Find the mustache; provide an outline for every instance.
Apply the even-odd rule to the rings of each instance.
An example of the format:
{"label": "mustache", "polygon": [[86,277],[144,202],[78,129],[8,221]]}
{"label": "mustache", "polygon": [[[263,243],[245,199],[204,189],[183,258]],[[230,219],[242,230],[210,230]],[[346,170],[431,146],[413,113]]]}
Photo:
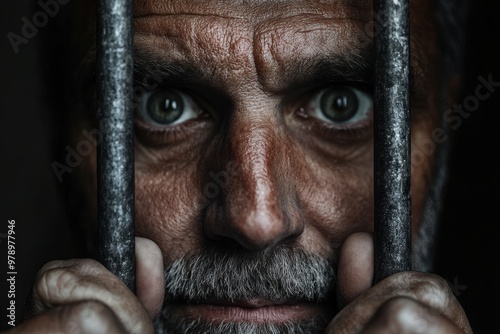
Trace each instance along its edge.
{"label": "mustache", "polygon": [[274,301],[299,301],[320,303],[326,301],[334,290],[336,266],[333,262],[304,250],[297,246],[279,245],[258,253],[219,247],[205,248],[195,254],[189,255],[177,260],[168,266],[165,271],[165,304],[174,303],[178,301],[195,303],[206,300],[221,300],[233,302],[258,298]]}

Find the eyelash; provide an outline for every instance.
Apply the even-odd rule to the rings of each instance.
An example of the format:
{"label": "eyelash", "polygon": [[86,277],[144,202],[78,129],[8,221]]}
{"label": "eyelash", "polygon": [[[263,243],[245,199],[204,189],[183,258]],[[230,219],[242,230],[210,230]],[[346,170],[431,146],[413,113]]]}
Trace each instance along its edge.
{"label": "eyelash", "polygon": [[[323,138],[334,141],[338,143],[344,143],[349,144],[356,140],[364,140],[371,134],[373,122],[373,110],[369,113],[369,117],[358,124],[351,124],[347,126],[344,124],[328,123],[313,116],[308,115],[303,106],[308,104],[313,98],[328,88],[323,87],[312,89],[305,93],[301,94],[296,102],[292,103],[295,107],[294,115],[300,122],[300,127],[302,130],[318,134]],[[370,91],[370,85],[366,84],[353,84],[341,85],[335,84],[330,87],[351,87],[367,94],[371,97],[373,95],[368,93]]]}
{"label": "eyelash", "polygon": [[[135,119],[136,137],[145,144],[151,146],[158,146],[167,145],[171,143],[177,143],[182,141],[208,123],[204,121],[211,117],[210,113],[201,107],[206,103],[200,102],[197,95],[188,90],[180,89],[173,89],[160,86],[148,91],[142,96],[146,100],[141,101],[136,105],[135,114]],[[186,106],[190,104],[194,104],[199,108],[197,116],[177,124],[173,123],[169,125],[162,126],[161,124],[155,124],[140,115],[148,112],[143,108],[148,108],[148,99],[155,94],[162,91],[173,90],[188,98],[189,102]]]}

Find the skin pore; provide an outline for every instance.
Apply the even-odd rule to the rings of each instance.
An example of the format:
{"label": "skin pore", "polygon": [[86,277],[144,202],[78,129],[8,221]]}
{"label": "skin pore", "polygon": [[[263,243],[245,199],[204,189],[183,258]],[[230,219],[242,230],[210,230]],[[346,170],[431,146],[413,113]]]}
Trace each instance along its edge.
{"label": "skin pore", "polygon": [[[410,272],[394,275],[373,287],[373,201],[372,18],[371,1],[173,1],[139,0],[134,2],[136,168],[137,298],[101,265],[91,259],[51,262],[41,270],[34,288],[35,319],[23,328],[60,328],[72,320],[93,334],[98,327],[103,332],[153,333],[153,319],[158,332],[172,333],[357,333],[364,329],[387,333],[387,325],[398,334],[415,325],[415,316],[425,319],[427,333],[438,327],[443,333],[470,332],[466,317],[444,280],[432,274]],[[439,53],[432,3],[425,1],[412,2],[411,78],[412,149],[418,149],[439,125],[440,96]],[[429,191],[433,183],[434,155],[426,155],[412,166],[413,232],[417,237]],[[79,172],[91,212],[95,212],[95,156],[89,155]],[[90,105],[74,103],[85,112],[76,113],[73,141],[78,142],[83,129],[93,128]],[[93,49],[89,50],[86,59],[93,59]],[[383,12],[375,25],[384,23]]]}

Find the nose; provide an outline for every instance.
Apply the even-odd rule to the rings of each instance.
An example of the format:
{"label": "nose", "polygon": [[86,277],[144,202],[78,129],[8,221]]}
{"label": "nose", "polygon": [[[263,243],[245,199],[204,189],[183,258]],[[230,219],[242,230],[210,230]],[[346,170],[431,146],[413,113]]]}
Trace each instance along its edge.
{"label": "nose", "polygon": [[229,166],[224,173],[227,178],[219,199],[210,204],[206,212],[206,218],[204,224],[205,233],[210,239],[234,243],[250,251],[260,251],[282,242],[296,239],[304,231],[304,225],[299,212],[291,175],[291,157],[286,154],[286,142],[278,130],[280,126],[274,126],[267,121],[239,120],[231,126],[223,145],[225,149],[224,165]]}

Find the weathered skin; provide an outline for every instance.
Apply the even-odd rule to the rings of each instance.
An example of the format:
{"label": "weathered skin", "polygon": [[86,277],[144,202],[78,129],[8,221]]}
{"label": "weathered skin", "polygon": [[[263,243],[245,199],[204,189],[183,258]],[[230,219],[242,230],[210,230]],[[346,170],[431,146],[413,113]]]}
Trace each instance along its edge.
{"label": "weathered skin", "polygon": [[[370,64],[370,46],[365,32],[372,16],[370,1],[278,2],[165,1],[143,0],[135,4],[136,55],[145,62],[188,63],[198,72],[194,79],[184,74],[185,82],[176,82],[176,88],[182,88],[196,96],[204,113],[161,133],[159,128],[138,120],[136,136],[136,189],[137,235],[154,241],[137,240],[137,299],[121,283],[98,264],[90,260],[76,260],[51,263],[42,269],[35,287],[36,317],[15,330],[20,331],[35,328],[59,331],[74,322],[88,332],[145,333],[154,331],[150,318],[158,314],[163,293],[162,267],[207,245],[226,243],[254,253],[284,243],[297,246],[338,263],[337,298],[343,310],[330,323],[327,333],[416,333],[424,318],[427,326],[424,332],[449,333],[471,332],[466,316],[444,280],[434,275],[410,272],[395,275],[372,287],[373,273],[373,167],[371,116],[350,126],[352,130],[342,131],[300,110],[314,94],[329,85],[348,85],[371,76],[362,68],[359,75],[346,73],[342,81],[319,81],[314,75],[318,59],[324,58],[335,64],[359,64],[362,57]],[[420,0],[412,6],[412,60],[414,87],[412,98],[412,144],[415,149],[438,125],[439,85],[438,51],[430,4]],[[412,170],[413,230],[418,230],[424,203],[432,176],[433,156],[427,156]],[[228,171],[230,176],[217,197],[206,202],[205,186],[212,181],[209,173]],[[89,158],[84,167],[86,173],[95,174],[95,161]],[[88,182],[88,193],[95,191],[93,183]],[[74,283],[81,285],[76,291],[71,288]],[[84,316],[89,309],[90,318]]]}

